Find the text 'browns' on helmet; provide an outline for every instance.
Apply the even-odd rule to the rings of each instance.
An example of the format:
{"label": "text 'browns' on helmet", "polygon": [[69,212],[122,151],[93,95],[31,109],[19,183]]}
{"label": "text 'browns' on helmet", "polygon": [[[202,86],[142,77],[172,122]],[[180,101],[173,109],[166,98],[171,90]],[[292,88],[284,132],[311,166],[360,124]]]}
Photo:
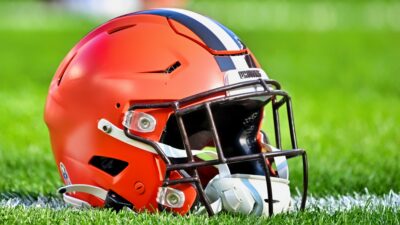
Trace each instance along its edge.
{"label": "text 'browns' on helmet", "polygon": [[[221,211],[257,215],[270,215],[305,206],[308,179],[306,152],[297,147],[291,99],[276,81],[269,79],[251,52],[233,32],[214,20],[190,11],[179,9],[154,9],[128,14],[111,20],[92,31],[71,50],[60,65],[50,85],[45,111],[45,121],[49,130],[52,148],[59,171],[65,186],[58,189],[65,201],[75,206],[109,207],[118,210],[125,208],[138,212],[170,211],[177,214],[196,213],[216,214]],[[302,202],[299,206],[292,206],[291,200],[287,159],[298,157],[303,164]],[[287,136],[291,146],[283,151],[281,136]],[[284,127],[280,125],[280,117],[285,119]],[[262,131],[262,124],[272,129]]]}

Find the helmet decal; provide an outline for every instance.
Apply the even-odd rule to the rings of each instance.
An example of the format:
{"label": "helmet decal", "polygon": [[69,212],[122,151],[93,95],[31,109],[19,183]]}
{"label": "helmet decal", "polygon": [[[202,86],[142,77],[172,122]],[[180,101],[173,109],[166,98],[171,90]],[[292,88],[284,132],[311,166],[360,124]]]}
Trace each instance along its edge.
{"label": "helmet decal", "polygon": [[71,185],[72,184],[66,168],[62,162],[61,161],[59,165],[62,176],[63,179],[65,184],[67,185]]}

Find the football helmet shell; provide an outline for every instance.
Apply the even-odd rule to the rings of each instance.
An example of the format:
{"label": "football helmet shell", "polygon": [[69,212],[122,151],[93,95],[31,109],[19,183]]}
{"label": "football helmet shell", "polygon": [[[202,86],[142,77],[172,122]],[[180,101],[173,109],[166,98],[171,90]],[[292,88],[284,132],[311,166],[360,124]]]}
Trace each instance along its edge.
{"label": "football helmet shell", "polygon": [[[183,215],[201,202],[210,215],[216,212],[204,190],[208,183],[230,173],[251,174],[242,180],[261,175],[266,182],[266,198],[260,204],[268,204],[262,211],[274,212],[272,196],[271,176],[279,176],[270,164],[283,158],[282,167],[287,170],[286,158],[302,155],[304,166],[304,190],[302,207],[304,208],[307,189],[307,164],[305,152],[297,148],[290,98],[277,82],[268,79],[253,55],[234,33],[214,20],[189,11],[178,9],[155,9],[125,15],[111,20],[92,31],[71,50],[62,62],[51,82],[45,110],[45,121],[49,130],[52,148],[62,178],[68,187],[61,189],[65,199],[78,205],[107,206],[117,209],[126,206],[137,211],[146,210],[150,211],[169,210]],[[267,143],[263,143],[261,129],[263,106],[270,103],[274,109],[275,135],[277,148],[281,150],[278,110],[282,105],[287,104],[290,131],[293,149],[286,151],[268,151]],[[208,160],[199,156],[206,151],[207,145],[216,148]],[[239,138],[234,146],[228,143],[231,138]],[[222,199],[222,205],[229,204],[230,199]],[[233,212],[242,212],[229,205]],[[215,183],[212,188],[217,188],[222,185]]]}

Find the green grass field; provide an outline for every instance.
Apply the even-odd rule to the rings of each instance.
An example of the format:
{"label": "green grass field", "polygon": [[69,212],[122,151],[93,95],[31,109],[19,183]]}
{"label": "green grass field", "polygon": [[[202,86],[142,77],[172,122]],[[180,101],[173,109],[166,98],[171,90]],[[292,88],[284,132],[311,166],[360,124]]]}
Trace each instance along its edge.
{"label": "green grass field", "polygon": [[[359,29],[334,27],[327,30],[287,29],[282,28],[270,29],[237,29],[228,20],[229,25],[252,50],[270,77],[279,81],[292,96],[299,146],[308,150],[310,175],[309,192],[314,196],[338,195],[364,192],[366,187],[371,194],[382,195],[392,190],[396,193],[400,193],[400,156],[399,152],[400,140],[400,31],[387,26],[370,30],[367,25]],[[47,129],[43,121],[43,109],[49,83],[59,63],[73,45],[97,24],[76,18],[66,17],[69,29],[20,29],[0,26],[0,128],[0,200],[8,195],[29,196],[56,196],[56,190],[61,184],[50,148]],[[37,223],[96,223],[125,224],[129,222],[141,224],[175,223],[188,224],[265,224],[308,224],[323,223],[400,224],[400,208],[381,208],[374,210],[358,208],[349,211],[332,213],[313,211],[291,213],[263,219],[252,217],[221,215],[211,218],[199,216],[177,217],[164,214],[158,215],[133,215],[127,212],[117,214],[106,210],[88,210],[28,208],[21,207],[13,208],[0,206],[0,224]],[[300,184],[300,164],[293,161],[290,165],[293,184]],[[347,13],[342,11],[348,18],[352,18],[351,5]],[[202,4],[192,4],[195,9],[204,10]],[[63,26],[63,20],[58,20],[59,26]]]}

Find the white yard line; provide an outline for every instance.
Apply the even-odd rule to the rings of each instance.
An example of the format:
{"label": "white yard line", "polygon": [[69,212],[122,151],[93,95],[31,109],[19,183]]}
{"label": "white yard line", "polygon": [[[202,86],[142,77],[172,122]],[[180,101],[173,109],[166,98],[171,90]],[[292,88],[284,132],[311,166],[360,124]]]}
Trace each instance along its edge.
{"label": "white yard line", "polygon": [[24,197],[6,194],[0,194],[0,207],[12,207],[12,208],[21,206],[24,207],[48,208],[57,209],[61,209],[69,207],[64,202],[61,197],[53,197],[41,196],[37,197],[23,196]]}
{"label": "white yard line", "polygon": [[[350,210],[356,208],[365,208],[369,210],[373,210],[381,207],[400,208],[400,194],[392,191],[386,194],[382,195],[369,194],[366,189],[365,193],[356,193],[347,195],[343,195],[319,197],[315,197],[309,196],[307,203],[307,210],[314,211],[323,211],[331,213]],[[20,206],[25,207],[42,208],[63,209],[69,207],[62,201],[61,197],[51,197],[41,196],[33,198],[33,197],[21,197],[10,195],[0,194],[0,207],[16,207]],[[300,197],[294,197],[294,203],[297,207],[301,201]]]}
{"label": "white yard line", "polygon": [[[400,193],[396,193],[392,191],[386,194],[378,196],[374,194],[370,194],[366,189],[365,193],[357,193],[345,195],[318,197],[308,196],[306,208],[310,211],[323,211],[331,213],[342,211],[347,211],[356,208],[362,208],[370,210],[376,209],[380,207],[387,207],[400,208]],[[294,200],[296,206],[298,206],[301,200],[300,197],[295,197]]]}

